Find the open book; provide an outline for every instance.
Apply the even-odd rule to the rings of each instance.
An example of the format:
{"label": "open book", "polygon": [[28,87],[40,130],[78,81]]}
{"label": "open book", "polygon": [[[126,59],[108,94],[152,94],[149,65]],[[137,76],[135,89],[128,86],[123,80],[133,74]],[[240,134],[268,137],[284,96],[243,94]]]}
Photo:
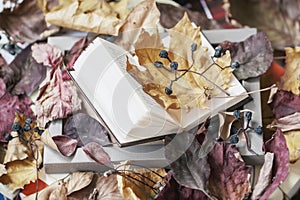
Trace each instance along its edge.
{"label": "open book", "polygon": [[[73,79],[84,95],[89,104],[92,106],[104,125],[115,138],[121,146],[126,146],[145,142],[158,139],[170,134],[178,133],[192,128],[204,121],[207,117],[212,116],[234,105],[248,97],[244,88],[237,79],[233,75],[230,84],[231,87],[226,91],[233,97],[227,98],[212,98],[208,100],[206,109],[194,108],[188,111],[184,110],[168,111],[161,106],[151,97],[143,91],[142,87],[126,70],[126,56],[130,56],[128,53],[119,47],[107,41],[97,37],[80,56],[74,66],[74,71],[69,72]],[[210,54],[214,55],[214,50],[205,37],[202,35],[202,45],[208,47]],[[180,119],[174,116],[178,114],[172,114],[180,112]]]}

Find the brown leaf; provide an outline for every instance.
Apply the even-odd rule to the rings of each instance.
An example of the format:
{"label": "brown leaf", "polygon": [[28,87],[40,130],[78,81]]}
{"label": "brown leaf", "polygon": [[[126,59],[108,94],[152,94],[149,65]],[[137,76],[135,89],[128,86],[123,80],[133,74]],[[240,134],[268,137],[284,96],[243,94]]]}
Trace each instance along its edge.
{"label": "brown leaf", "polygon": [[48,77],[45,80],[40,86],[39,91],[38,98],[36,102],[36,113],[38,122],[41,127],[45,127],[48,122],[57,119],[64,118],[76,111],[81,109],[81,101],[77,93],[75,85],[72,81],[63,81],[62,71],[58,67],[54,72],[52,78]]}
{"label": "brown leaf", "polygon": [[56,200],[58,199],[63,200],[67,200],[67,188],[68,182],[62,181],[60,181],[60,185],[62,186],[55,188],[57,189],[53,190],[49,196],[49,200]]}
{"label": "brown leaf", "polygon": [[67,188],[67,195],[70,195],[75,192],[79,191],[88,186],[92,182],[94,174],[93,172],[73,172],[71,176]]}
{"label": "brown leaf", "polygon": [[102,146],[95,142],[90,142],[82,147],[83,151],[91,158],[100,164],[110,164],[111,162],[111,160],[109,154],[106,153]]}
{"label": "brown leaf", "polygon": [[300,67],[299,69],[300,61],[300,47],[297,47],[293,48],[287,47],[286,49],[285,47],[286,57],[285,73],[281,78],[281,89],[283,90],[290,91],[295,94],[299,96],[300,96]]}
{"label": "brown leaf", "polygon": [[[21,142],[20,141],[18,137],[16,137],[9,141],[6,154],[5,155],[4,161],[3,163],[5,164],[9,162],[11,162],[17,160],[23,160],[27,158],[28,158],[29,151],[28,146],[24,144]],[[15,136],[18,134],[14,134]]]}
{"label": "brown leaf", "polygon": [[290,162],[293,163],[300,159],[300,132],[299,130],[295,130],[293,131],[289,131],[284,133],[284,137],[285,137],[287,148],[288,146]]}

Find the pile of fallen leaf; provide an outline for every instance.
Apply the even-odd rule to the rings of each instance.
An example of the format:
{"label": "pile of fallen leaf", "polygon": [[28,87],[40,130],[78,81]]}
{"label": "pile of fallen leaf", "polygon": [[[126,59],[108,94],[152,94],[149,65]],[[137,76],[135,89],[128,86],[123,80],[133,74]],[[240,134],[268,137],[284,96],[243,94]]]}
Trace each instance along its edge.
{"label": "pile of fallen leaf", "polygon": [[[114,43],[132,52],[139,58],[139,63],[148,69],[142,72],[134,65],[128,62],[127,70],[143,87],[144,91],[166,108],[178,108],[184,105],[205,107],[207,97],[203,89],[212,84],[192,74],[187,75],[174,88],[174,92],[178,98],[166,95],[163,88],[169,84],[170,76],[154,70],[152,65],[158,58],[159,51],[167,48],[170,52],[170,57],[178,61],[183,70],[191,66],[190,53],[190,45],[196,43],[199,51],[195,55],[194,71],[212,62],[201,42],[199,28],[195,28],[184,13],[188,9],[180,8],[178,12],[183,17],[178,23],[169,18],[170,22],[162,21],[168,19],[166,13],[160,13],[164,5],[158,4],[158,9],[154,0],[147,0],[130,8],[130,0],[115,1],[45,0],[24,0],[16,3],[13,7],[4,9],[0,14],[0,27],[5,30],[12,42],[27,42],[28,46],[24,49],[9,64],[1,55],[0,64],[0,140],[7,149],[4,161],[0,166],[0,182],[14,190],[36,180],[42,167],[43,147],[47,145],[56,150],[63,156],[72,156],[77,148],[81,147],[87,155],[100,164],[105,164],[110,170],[104,173],[86,172],[75,172],[26,199],[54,199],[245,199],[266,199],[284,181],[288,174],[289,162],[296,162],[300,157],[299,147],[300,143],[299,131],[300,93],[299,73],[300,52],[299,47],[286,49],[286,72],[278,86],[279,90],[271,92],[270,105],[276,118],[270,127],[275,129],[273,137],[264,144],[265,160],[255,185],[251,168],[243,160],[236,146],[226,141],[209,140],[211,129],[209,118],[202,126],[172,137],[168,136],[165,140],[165,155],[170,164],[166,169],[133,168],[129,163],[114,165],[102,147],[111,143],[106,130],[99,122],[81,111],[81,101],[74,85],[66,70],[70,70],[78,57],[91,41],[88,37],[82,38],[65,54],[56,47],[41,42],[49,36],[60,31],[61,27],[107,35],[118,36]],[[226,41],[219,45],[223,47],[222,57],[216,61],[221,67],[229,66],[231,61],[240,61],[241,67],[233,71],[239,80],[256,77],[267,71],[273,59],[273,49],[265,33],[261,32],[238,43]],[[207,78],[213,80],[218,76],[216,83],[227,89],[232,69],[221,70],[217,66]],[[65,119],[63,135],[51,136],[47,128],[50,122],[57,119]],[[169,28],[170,45],[165,47],[158,34],[157,27],[159,22]],[[18,122],[23,127],[29,117],[32,121],[29,132],[18,132],[10,130],[13,124]],[[271,31],[266,33],[272,40],[273,47],[280,48],[290,45],[290,40],[283,44],[274,38]],[[288,5],[279,13],[288,15],[287,22],[298,19]],[[257,12],[269,5],[269,0],[259,4],[252,3],[250,7],[258,6]],[[213,27],[212,22],[203,19],[204,27]],[[236,1],[230,8],[234,17],[234,5],[239,5]],[[35,92],[39,93],[34,101],[30,98]],[[192,94],[196,101],[188,104]],[[193,19],[193,12],[187,11],[188,15]],[[182,42],[182,33],[186,39],[187,43]],[[293,37],[292,44],[296,44],[298,40]],[[185,146],[181,141],[185,141],[190,146]],[[7,141],[7,133],[12,137]],[[275,28],[276,36],[280,35]],[[44,130],[41,135],[38,130]]]}

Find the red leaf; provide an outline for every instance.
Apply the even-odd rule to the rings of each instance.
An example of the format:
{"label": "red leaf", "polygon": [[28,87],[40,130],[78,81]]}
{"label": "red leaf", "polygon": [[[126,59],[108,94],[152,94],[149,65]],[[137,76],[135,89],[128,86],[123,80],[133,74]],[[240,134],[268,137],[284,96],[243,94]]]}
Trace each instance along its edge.
{"label": "red leaf", "polygon": [[111,163],[110,157],[105,151],[102,147],[102,146],[95,142],[91,142],[82,147],[83,151],[91,158],[100,164],[110,164],[110,161]]}
{"label": "red leaf", "polygon": [[268,152],[274,153],[274,161],[272,171],[272,183],[266,189],[264,193],[260,199],[261,200],[267,199],[276,189],[286,178],[288,174],[289,168],[289,152],[287,147],[285,138],[281,130],[277,129],[278,130],[274,133],[272,138],[265,143],[265,151]]}
{"label": "red leaf", "polygon": [[64,135],[56,135],[58,136],[53,136],[52,138],[60,152],[65,156],[69,156],[73,155],[76,150],[77,144],[78,143],[77,140],[76,140]]}

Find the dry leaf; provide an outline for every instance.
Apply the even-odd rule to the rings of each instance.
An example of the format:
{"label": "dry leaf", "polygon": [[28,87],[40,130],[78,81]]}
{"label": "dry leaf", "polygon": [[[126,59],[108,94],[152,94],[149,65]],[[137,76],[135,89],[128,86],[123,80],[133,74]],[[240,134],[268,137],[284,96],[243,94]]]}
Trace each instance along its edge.
{"label": "dry leaf", "polygon": [[285,73],[281,78],[281,89],[283,90],[290,91],[295,94],[299,96],[300,96],[300,66],[299,68],[300,62],[300,47],[297,47],[293,48],[287,47],[286,49],[285,47],[286,57]]}
{"label": "dry leaf", "polygon": [[60,181],[60,184],[61,186],[52,191],[50,195],[49,196],[49,200],[59,200],[57,199],[63,200],[67,200],[67,188],[68,182]]}
{"label": "dry leaf", "polygon": [[[163,179],[159,176],[165,177],[167,174],[164,169],[150,169],[156,173],[151,172],[149,169],[140,168],[128,169],[130,171],[127,171],[127,167],[126,166],[122,168],[125,170],[123,173],[121,168],[117,169],[122,173],[122,176],[118,175],[117,177],[118,181],[118,186],[125,200],[126,199],[135,199],[135,200],[152,198],[156,195],[155,194],[151,188],[149,186],[150,186],[156,188],[156,183],[163,182]],[[160,176],[156,175],[155,173],[159,174]],[[150,185],[148,186],[146,184]],[[138,180],[133,180],[136,179]]]}
{"label": "dry leaf", "polygon": [[45,127],[48,122],[57,119],[64,118],[76,111],[81,109],[81,101],[77,93],[76,88],[73,82],[69,81],[63,81],[62,71],[58,67],[54,72],[52,78],[48,77],[44,80],[44,82],[40,85],[38,97],[36,103],[36,113],[38,122],[40,127]]}
{"label": "dry leaf", "polygon": [[110,164],[111,162],[111,160],[109,154],[105,152],[105,151],[102,147],[102,146],[95,142],[90,142],[82,147],[82,150],[91,158],[100,164]]}
{"label": "dry leaf", "polygon": [[295,162],[300,159],[300,132],[299,130],[296,130],[292,131],[284,132],[284,138],[285,136],[287,146],[289,150],[290,162]]}
{"label": "dry leaf", "polygon": [[1,77],[0,79],[0,99],[6,92],[6,85],[3,79]]}
{"label": "dry leaf", "polygon": [[7,173],[6,168],[7,167],[3,164],[0,164],[0,176],[2,176],[2,175]]}
{"label": "dry leaf", "polygon": [[73,172],[68,183],[67,190],[67,195],[69,195],[75,192],[79,191],[88,186],[92,182],[94,174],[93,172]]}
{"label": "dry leaf", "polygon": [[268,124],[268,128],[280,128],[283,132],[288,131],[295,130],[299,130],[300,128],[300,112],[295,112],[294,114],[288,115],[284,117],[278,118],[280,119],[275,119],[269,126]]}
{"label": "dry leaf", "polygon": [[113,4],[107,2],[103,0],[100,1],[96,0],[83,1],[79,0],[66,0],[60,1],[60,5],[50,10],[49,12],[45,13],[46,21],[53,24],[71,29],[76,29],[76,30],[92,32],[102,34],[117,35],[121,26],[124,24],[124,20],[120,19],[120,14],[123,18],[125,8],[121,9],[118,4],[120,4],[124,7],[128,5],[123,3],[125,2],[121,1]]}
{"label": "dry leaf", "polygon": [[[4,161],[3,163],[5,164],[9,162],[11,162],[17,160],[23,160],[27,158],[28,158],[29,151],[28,146],[24,144],[21,142],[20,141],[18,137],[16,137],[9,141],[6,154],[5,155]],[[14,134],[15,136],[18,134]]]}
{"label": "dry leaf", "polygon": [[274,153],[267,152],[264,156],[265,160],[263,165],[260,171],[258,179],[256,184],[252,193],[251,199],[255,200],[260,198],[264,191],[269,185],[271,183],[272,175],[273,162],[274,158]]}

